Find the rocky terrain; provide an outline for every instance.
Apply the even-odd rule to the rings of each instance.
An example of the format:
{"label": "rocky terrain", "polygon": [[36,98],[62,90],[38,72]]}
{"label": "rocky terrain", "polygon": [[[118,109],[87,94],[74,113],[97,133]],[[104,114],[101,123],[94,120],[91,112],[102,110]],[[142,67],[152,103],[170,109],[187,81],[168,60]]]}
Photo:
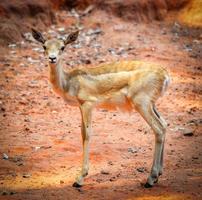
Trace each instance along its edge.
{"label": "rocky terrain", "polygon": [[[108,5],[114,1],[104,1],[102,5],[85,0],[69,6],[70,1],[61,1],[54,5],[50,0],[48,6],[41,1],[35,3],[44,6],[45,11],[37,12],[38,17],[29,17],[34,8],[22,3],[24,12],[19,17],[27,26],[24,31],[19,21],[13,20],[18,12],[11,6],[19,4],[7,4],[3,1],[0,2],[0,12],[1,16],[9,14],[0,20],[9,20],[4,24],[12,27],[10,20],[15,23],[20,35],[13,40],[6,38],[0,34],[2,44],[0,60],[0,185],[0,200],[34,200],[38,199],[57,200],[63,199],[106,200],[198,200],[202,198],[202,153],[201,149],[202,137],[202,107],[201,103],[202,89],[202,65],[202,28],[198,27],[192,27],[184,25],[178,20],[175,9],[184,5],[176,1],[157,1],[162,9],[157,9],[160,15],[156,13],[152,15],[144,10],[143,14],[135,13],[135,19],[128,13],[117,13],[119,0],[114,3],[112,7]],[[47,60],[40,44],[34,41],[29,30],[29,26],[34,26],[41,30],[46,38],[55,37],[64,37],[73,30],[80,29],[78,41],[66,48],[63,56],[66,70],[80,66],[90,67],[102,63],[123,60],[139,60],[161,64],[168,70],[172,78],[171,84],[166,94],[158,102],[157,107],[168,123],[168,127],[166,139],[164,173],[160,178],[159,183],[151,189],[146,189],[142,187],[148,175],[152,161],[154,142],[154,136],[151,130],[137,112],[130,114],[117,111],[95,110],[93,117],[93,131],[90,148],[90,170],[85,182],[85,186],[80,189],[72,188],[75,176],[80,169],[82,151],[80,131],[80,116],[79,109],[68,105],[52,91],[48,79],[48,71]],[[133,1],[125,1],[125,9],[133,10],[132,6],[126,7]],[[152,0],[145,8],[153,7]],[[45,13],[46,22],[40,17]],[[162,15],[163,19],[155,18]],[[7,11],[2,10],[2,4]],[[7,10],[13,10],[10,14]]]}

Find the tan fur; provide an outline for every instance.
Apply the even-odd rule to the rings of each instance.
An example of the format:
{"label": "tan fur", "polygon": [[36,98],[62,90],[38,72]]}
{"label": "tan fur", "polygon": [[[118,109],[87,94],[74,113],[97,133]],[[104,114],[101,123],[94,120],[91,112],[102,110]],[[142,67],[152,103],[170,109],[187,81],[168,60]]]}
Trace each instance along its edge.
{"label": "tan fur", "polygon": [[[154,103],[161,94],[163,90],[164,81],[169,77],[167,71],[159,66],[149,63],[145,63],[137,61],[123,61],[121,62],[113,63],[111,64],[101,65],[95,68],[85,68],[75,69],[67,73],[64,72],[64,79],[71,83],[65,85],[62,90],[58,90],[55,83],[52,78],[50,80],[54,86],[55,90],[59,95],[63,96],[65,100],[69,100],[70,96],[74,96],[76,101],[78,100],[82,102],[85,101],[90,101],[95,103],[95,106],[103,108],[111,109],[115,109],[119,107],[120,109],[125,110],[131,111],[132,107],[131,100],[132,97],[140,93],[144,93],[144,95]],[[50,77],[55,77],[55,70],[52,70],[50,76]],[[72,87],[71,94],[73,95],[66,95]]]}
{"label": "tan fur", "polygon": [[[78,36],[78,32],[74,32],[68,37],[66,43],[55,39],[46,41],[44,44],[46,48],[46,53],[49,57],[50,62],[54,55],[55,57],[56,63],[49,63],[50,75],[50,81],[52,84],[54,91],[65,99],[71,106],[79,106],[82,118],[82,130],[81,130],[83,142],[83,160],[82,169],[77,178],[74,186],[78,186],[83,184],[84,177],[88,174],[89,162],[88,156],[89,154],[89,140],[91,133],[91,123],[92,109],[95,107],[109,109],[119,109],[124,111],[130,112],[134,109],[138,111],[153,130],[155,134],[155,147],[154,158],[151,173],[147,181],[146,185],[151,186],[158,180],[158,176],[162,173],[163,157],[163,153],[165,136],[166,122],[155,109],[155,103],[165,90],[169,81],[169,76],[167,71],[163,68],[155,64],[136,61],[124,61],[104,64],[91,68],[81,68],[73,69],[67,72],[63,71],[62,63],[59,57],[61,53],[61,49],[65,44],[75,40]],[[33,35],[38,41],[43,42],[44,40],[41,34],[35,31]]]}

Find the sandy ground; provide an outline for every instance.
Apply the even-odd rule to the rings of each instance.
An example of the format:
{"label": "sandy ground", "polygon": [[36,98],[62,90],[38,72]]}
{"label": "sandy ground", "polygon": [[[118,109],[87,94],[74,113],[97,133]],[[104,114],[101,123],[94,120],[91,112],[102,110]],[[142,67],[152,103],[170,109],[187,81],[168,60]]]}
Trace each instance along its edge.
{"label": "sandy ground", "polygon": [[[202,82],[201,49],[202,39],[201,30],[188,29],[176,23],[168,21],[139,24],[129,21],[125,21],[100,11],[97,11],[82,20],[83,30],[80,35],[80,42],[65,49],[66,69],[76,64],[82,64],[88,67],[103,62],[119,60],[139,60],[152,62],[160,64],[167,68],[172,77],[172,82],[166,94],[158,102],[157,107],[169,124],[167,131],[165,148],[164,173],[160,178],[159,183],[150,189],[146,189],[141,186],[148,176],[152,160],[154,144],[154,136],[148,125],[144,121],[136,112],[129,114],[117,111],[95,110],[93,120],[93,131],[90,148],[90,170],[84,186],[80,190],[71,187],[75,177],[80,169],[82,152],[80,129],[80,114],[78,108],[68,106],[62,99],[52,92],[48,79],[48,67],[41,48],[37,43],[27,41],[23,43],[11,46],[4,56],[1,56],[0,71],[0,156],[0,200],[36,200],[40,199],[53,200],[63,199],[67,200],[80,199],[89,200],[93,199],[114,200],[132,200],[165,199],[169,200],[202,199],[202,153],[201,149],[202,113],[201,97],[202,93]],[[68,28],[70,24],[75,22],[75,18],[62,11],[58,16],[62,22],[51,29],[53,35],[62,32],[62,27]]]}

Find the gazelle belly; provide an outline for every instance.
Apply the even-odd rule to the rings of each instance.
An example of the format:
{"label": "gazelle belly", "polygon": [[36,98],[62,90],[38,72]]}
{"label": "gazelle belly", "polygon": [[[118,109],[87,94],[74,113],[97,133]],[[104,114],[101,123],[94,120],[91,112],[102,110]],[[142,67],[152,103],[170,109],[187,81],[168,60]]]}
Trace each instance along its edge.
{"label": "gazelle belly", "polygon": [[130,99],[124,95],[115,95],[110,98],[106,99],[105,100],[98,103],[97,106],[99,108],[110,110],[119,110],[128,112],[132,111],[133,107],[133,105]]}

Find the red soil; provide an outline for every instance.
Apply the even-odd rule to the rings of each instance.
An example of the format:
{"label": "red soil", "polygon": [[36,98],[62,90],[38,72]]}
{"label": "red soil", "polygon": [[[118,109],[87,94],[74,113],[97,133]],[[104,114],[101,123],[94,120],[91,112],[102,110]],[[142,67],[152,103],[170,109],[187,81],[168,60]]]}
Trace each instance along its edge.
{"label": "red soil", "polygon": [[[140,116],[135,112],[130,115],[116,111],[95,110],[93,120],[93,131],[90,148],[90,171],[83,188],[78,190],[71,186],[77,173],[80,169],[82,152],[80,130],[80,116],[79,109],[69,106],[52,92],[48,79],[48,66],[43,54],[36,51],[40,44],[27,42],[9,49],[6,55],[1,57],[0,70],[0,86],[1,90],[0,97],[0,156],[4,153],[9,156],[8,160],[0,158],[0,200],[27,200],[42,199],[55,200],[66,199],[70,200],[77,199],[89,200],[94,199],[121,199],[135,199],[139,200],[164,199],[175,200],[194,199],[201,199],[202,184],[201,179],[202,171],[201,134],[202,128],[201,81],[201,30],[188,29],[172,22],[155,22],[148,24],[139,24],[129,21],[125,21],[101,11],[96,11],[84,18],[82,22],[84,29],[80,34],[88,32],[90,28],[100,28],[103,33],[98,36],[96,40],[101,46],[99,50],[89,45],[83,45],[78,50],[72,47],[66,48],[65,55],[67,65],[81,61],[95,65],[101,62],[120,60],[140,60],[159,63],[169,70],[172,77],[172,82],[166,94],[158,102],[157,107],[169,124],[167,131],[165,150],[164,173],[160,178],[159,183],[150,189],[145,189],[139,184],[146,181],[152,161],[154,142],[154,136],[148,126]],[[62,26],[66,28],[76,21],[64,11],[57,14],[60,22],[56,27],[52,27],[53,31]],[[123,51],[120,55],[109,53],[108,48],[114,48],[116,52]],[[130,153],[129,148],[137,149],[137,153]],[[183,135],[188,131],[194,134],[188,137]],[[136,170],[143,166],[143,174]],[[109,172],[109,174],[101,174],[102,170]]]}

